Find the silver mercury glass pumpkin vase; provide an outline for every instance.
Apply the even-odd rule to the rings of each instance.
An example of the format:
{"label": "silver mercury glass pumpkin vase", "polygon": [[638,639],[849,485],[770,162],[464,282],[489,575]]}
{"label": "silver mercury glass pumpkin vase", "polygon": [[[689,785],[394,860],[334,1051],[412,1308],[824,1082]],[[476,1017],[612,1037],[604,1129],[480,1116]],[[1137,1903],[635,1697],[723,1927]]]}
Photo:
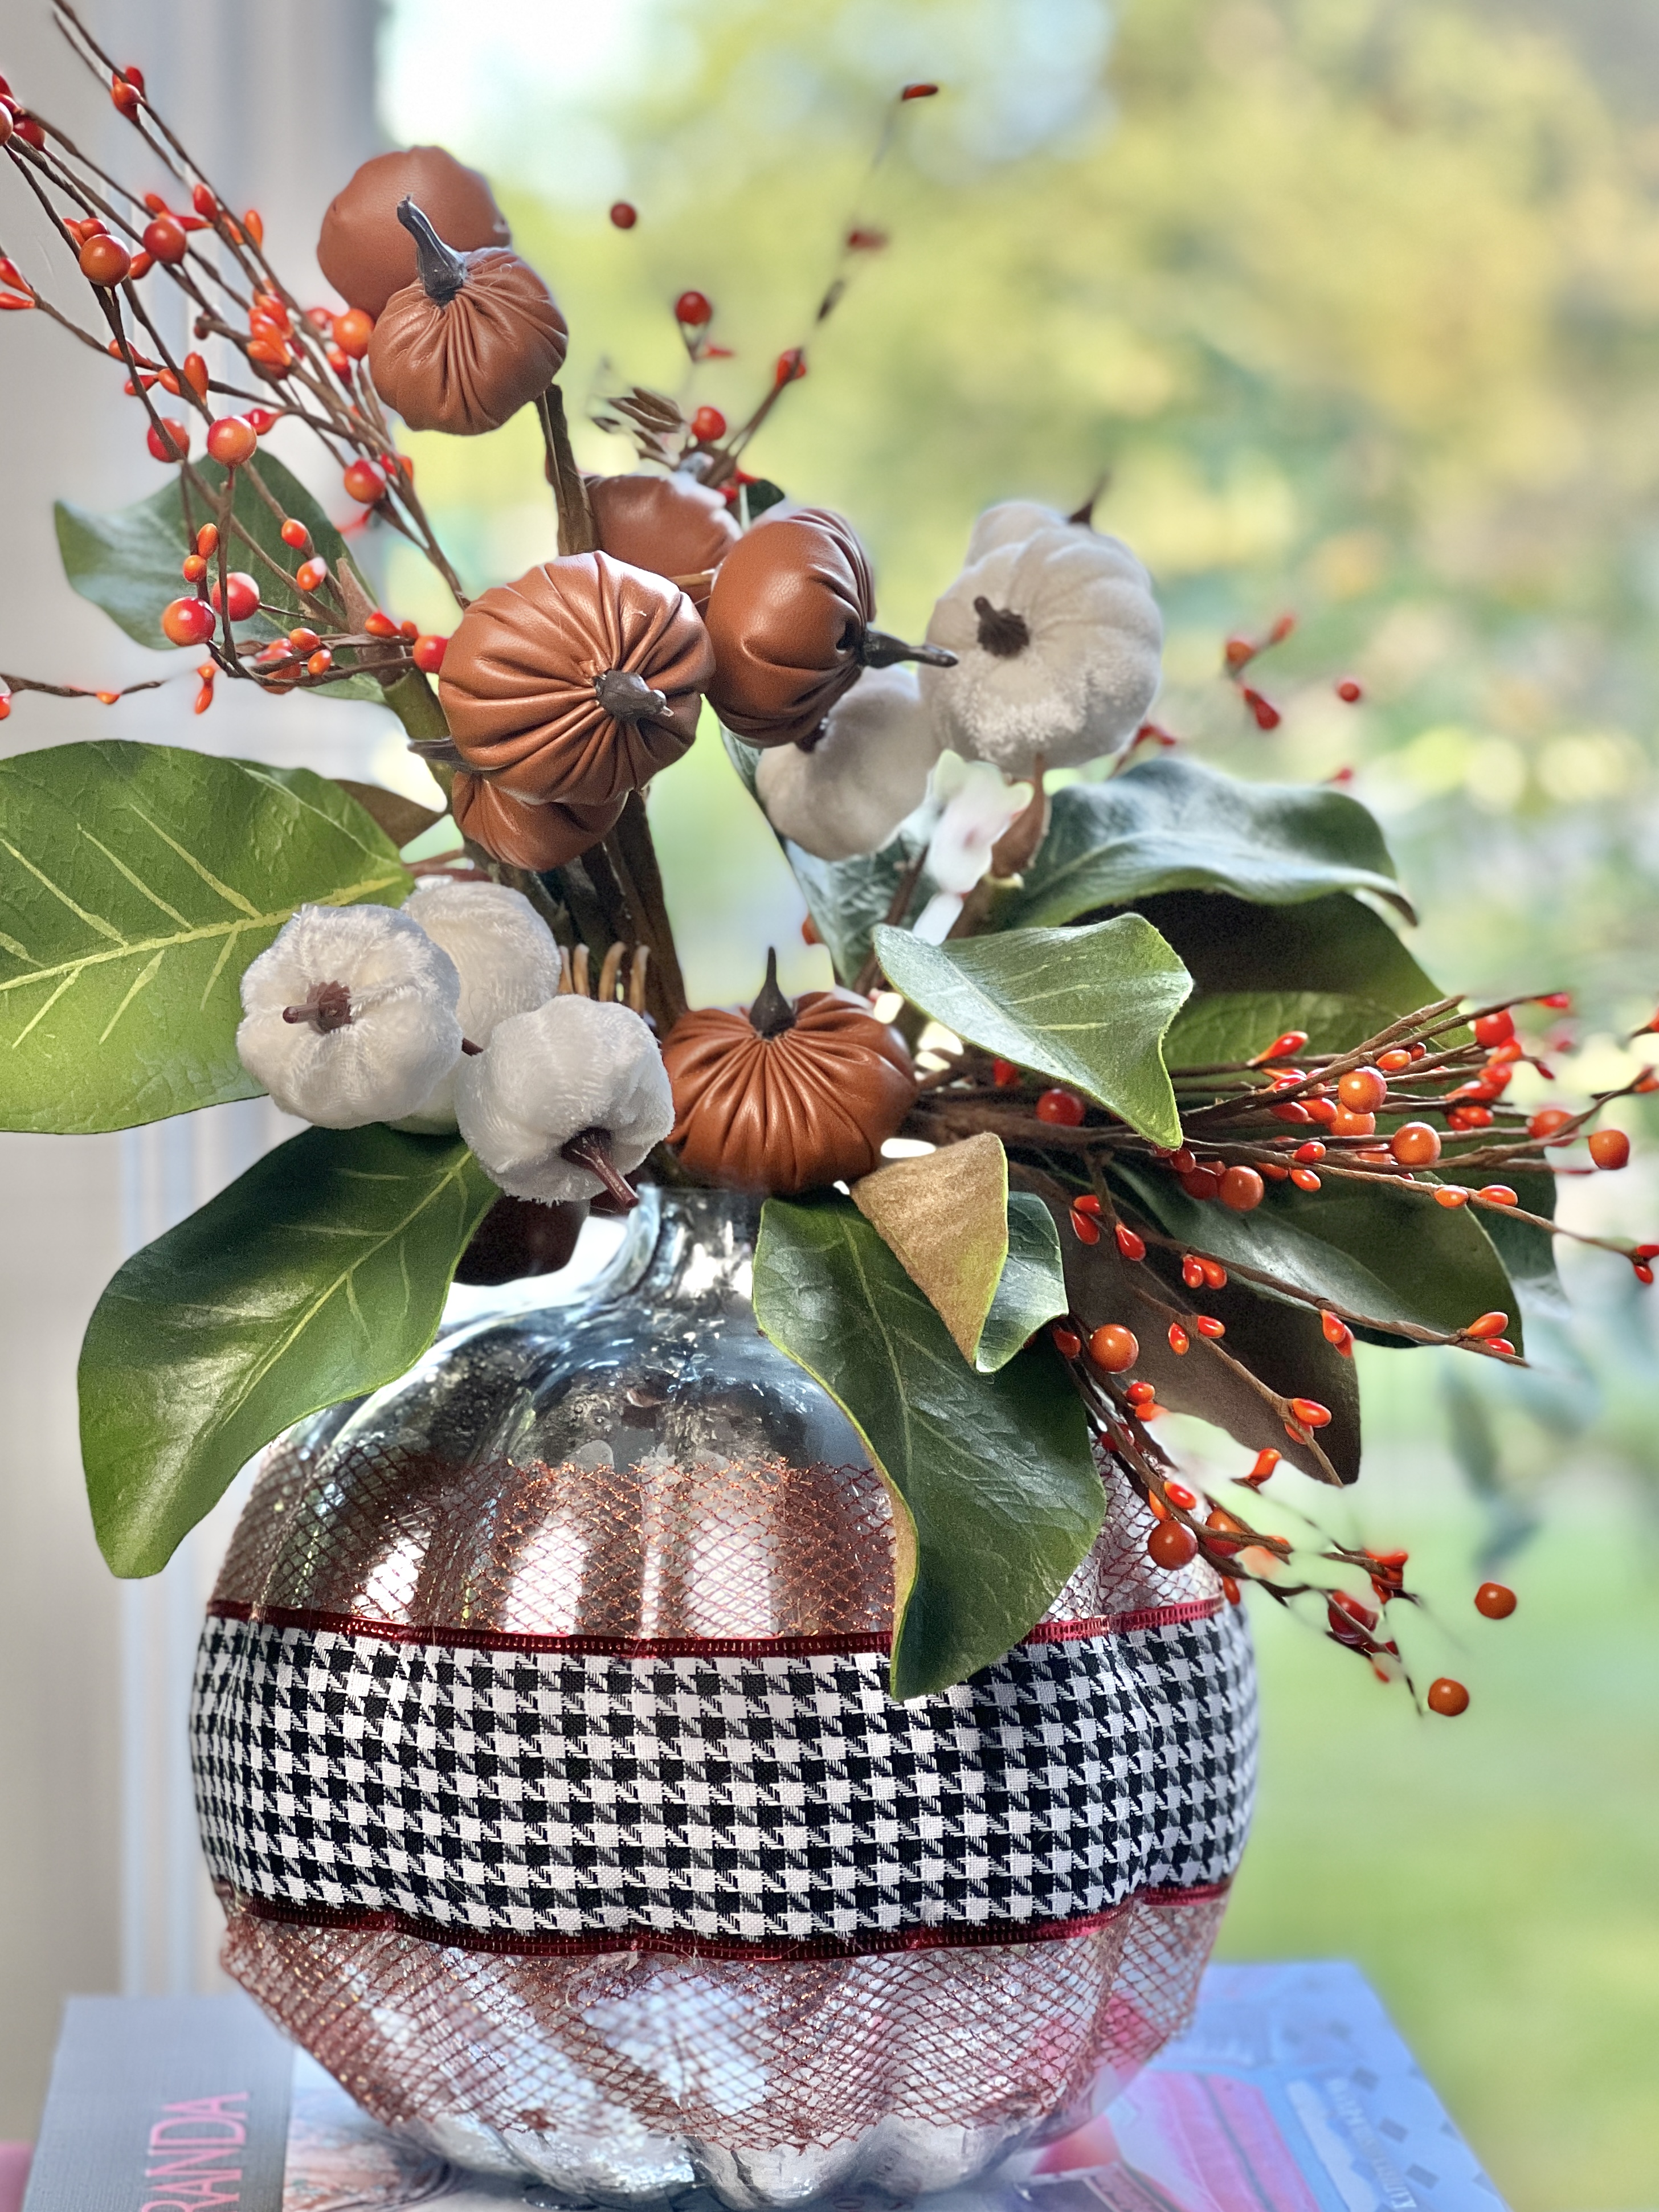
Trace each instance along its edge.
{"label": "silver mercury glass pumpkin vase", "polygon": [[268,1452],[208,1609],[191,1728],[202,1835],[228,1916],[227,1968],[380,2122],[460,2166],[542,2183],[536,2201],[792,2206],[857,2189],[906,2196],[959,2184],[1097,2110],[1188,2018],[1248,1826],[1256,1724],[1247,1629],[1202,1564],[1162,1571],[1146,1554],[1146,1509],[1115,1476],[1098,1545],[1024,1644],[965,1684],[902,1705],[886,1695],[895,1544],[888,1494],[834,1401],[758,1333],[748,1293],[758,1200],[647,1190],[608,1269],[562,1304],[556,1278],[512,1286],[494,1312],[453,1329],[398,1382],[302,1423]]}

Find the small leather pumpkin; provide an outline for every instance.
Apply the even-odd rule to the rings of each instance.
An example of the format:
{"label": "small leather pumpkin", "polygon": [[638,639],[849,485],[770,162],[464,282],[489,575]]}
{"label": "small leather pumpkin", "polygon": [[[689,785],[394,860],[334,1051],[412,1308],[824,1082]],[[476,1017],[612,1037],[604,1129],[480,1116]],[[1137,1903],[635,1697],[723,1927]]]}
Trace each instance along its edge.
{"label": "small leather pumpkin", "polygon": [[[450,731],[468,769],[488,776],[498,801],[488,818],[507,832],[517,828],[499,810],[519,800],[561,806],[584,830],[611,809],[586,843],[604,834],[629,793],[683,755],[695,736],[702,692],[714,665],[707,633],[686,596],[668,580],[597,552],[563,556],[533,568],[512,585],[494,586],[472,602],[449,641],[438,686]],[[470,792],[465,803],[480,808],[484,803]]]}
{"label": "small leather pumpkin", "polygon": [[[718,568],[739,539],[739,532],[725,501],[683,471],[666,475],[641,471],[610,476],[587,476],[585,481],[601,549],[619,560],[665,576],[688,576]],[[706,586],[691,593],[695,603],[707,602]]]}
{"label": "small leather pumpkin", "polygon": [[495,788],[489,780],[458,769],[452,781],[451,810],[461,834],[507,865],[541,872],[566,865],[599,842],[619,818],[626,799],[608,805],[591,806],[522,802]]}
{"label": "small leather pumpkin", "polygon": [[742,537],[720,568],[706,611],[717,667],[709,697],[722,721],[735,733],[762,747],[811,738],[830,708],[863,672],[860,649],[874,612],[873,584],[866,557],[849,525],[829,510],[804,509],[786,517],[764,519]]}
{"label": "small leather pumpkin", "polygon": [[317,261],[327,282],[351,305],[379,319],[393,293],[416,281],[417,267],[414,240],[396,219],[398,203],[410,196],[426,211],[441,235],[463,252],[510,246],[510,231],[485,178],[438,146],[419,146],[379,155],[362,164],[331,204],[325,216],[317,248]]}
{"label": "small leather pumpkin", "polygon": [[879,1163],[882,1144],[896,1132],[917,1095],[918,1083],[909,1054],[899,1035],[875,1018],[864,997],[842,989],[807,993],[792,1006],[778,989],[775,952],[769,958],[766,985],[748,1014],[710,1008],[689,1012],[676,1024],[662,1052],[673,1091],[676,1120],[670,1139],[689,1171],[718,1183],[787,1194],[871,1172]]}
{"label": "small leather pumpkin", "polygon": [[393,294],[376,323],[368,349],[368,366],[377,392],[410,428],[473,436],[495,428],[545,390],[564,362],[568,327],[543,281],[520,256],[500,247],[459,253],[449,247],[410,198],[399,203],[398,218],[415,235],[420,272],[416,281]]}

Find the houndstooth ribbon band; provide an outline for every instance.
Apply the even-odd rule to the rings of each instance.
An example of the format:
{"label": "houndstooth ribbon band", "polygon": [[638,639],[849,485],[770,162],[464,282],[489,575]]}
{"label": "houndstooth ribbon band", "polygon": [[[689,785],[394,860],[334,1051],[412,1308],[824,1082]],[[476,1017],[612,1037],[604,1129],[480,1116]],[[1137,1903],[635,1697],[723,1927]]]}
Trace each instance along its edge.
{"label": "houndstooth ribbon band", "polygon": [[1146,1893],[1188,1893],[1225,1883],[1243,1850],[1254,1782],[1255,1720],[1247,1631],[1235,1609],[1024,1645],[965,1684],[905,1705],[886,1696],[884,1652],[611,1654],[386,1640],[366,1630],[210,1616],[200,1647],[191,1727],[198,1807],[211,1870],[252,1910],[301,1921],[396,1927],[447,1943],[529,1953],[641,1948],[789,1956],[1068,1935]]}

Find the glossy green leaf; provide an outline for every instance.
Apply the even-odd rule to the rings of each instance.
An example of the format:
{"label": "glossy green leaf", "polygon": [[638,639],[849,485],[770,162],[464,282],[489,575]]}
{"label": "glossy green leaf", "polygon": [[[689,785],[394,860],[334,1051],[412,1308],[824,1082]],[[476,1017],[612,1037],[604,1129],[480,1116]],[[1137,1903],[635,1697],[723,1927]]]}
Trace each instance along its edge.
{"label": "glossy green leaf", "polygon": [[1041,1617],[1087,1552],[1101,1524],[1104,1504],[1082,1407],[1052,1346],[1043,1339],[988,1376],[969,1368],[934,1309],[849,1200],[834,1197],[805,1202],[767,1201],[753,1267],[756,1316],[768,1336],[827,1389],[855,1425],[891,1492],[899,1539],[898,1596],[891,1673],[894,1696],[915,1698],[964,1679],[1006,1653]]}
{"label": "glossy green leaf", "polygon": [[1193,998],[1177,1016],[1165,1042],[1165,1059],[1172,1070],[1204,1067],[1253,1059],[1284,1034],[1298,1030],[1307,1033],[1306,1052],[1317,1054],[1348,1051],[1385,1028],[1396,1018],[1393,1011],[1378,1002],[1328,993],[1288,990],[1266,993],[1231,993]]}
{"label": "glossy green leaf", "polygon": [[1162,1053],[1164,1034],[1191,989],[1190,976],[1157,930],[1133,914],[1077,929],[1030,929],[931,945],[901,929],[878,928],[874,941],[892,987],[958,1036],[1076,1090],[1113,1111],[1154,1143],[1173,1147],[1182,1141],[1179,1117]]}
{"label": "glossy green leaf", "polygon": [[1289,906],[1256,904],[1221,893],[1172,892],[1133,902],[1175,949],[1194,979],[1194,1002],[1212,995],[1303,992],[1354,999],[1382,1006],[1396,1017],[1438,1000],[1444,994],[1418,964],[1389,922],[1358,898],[1342,892]]}
{"label": "glossy green leaf", "polygon": [[[1522,1311],[1534,1320],[1566,1321],[1571,1309],[1559,1273],[1555,1237],[1498,1208],[1480,1209],[1477,1218],[1494,1246],[1521,1302]],[[1506,1182],[1517,1193],[1518,1210],[1552,1221],[1556,1216],[1558,1191],[1553,1174],[1545,1169],[1508,1166],[1498,1170],[1486,1169],[1462,1171],[1444,1163],[1436,1170],[1437,1180],[1477,1188],[1497,1179]],[[1519,1329],[1510,1340],[1521,1342]]]}
{"label": "glossy green leaf", "polygon": [[349,1132],[312,1128],[277,1148],[196,1213],[126,1261],[103,1293],[87,1331],[79,1368],[82,1454],[97,1539],[112,1571],[127,1577],[156,1573],[252,1455],[301,1416],[392,1382],[434,1341],[453,1268],[498,1192],[459,1140],[410,1137],[377,1125]]}
{"label": "glossy green leaf", "polygon": [[1012,1193],[1007,1209],[1008,1252],[975,1352],[975,1366],[983,1373],[995,1372],[1014,1357],[1044,1323],[1065,1314],[1068,1308],[1059,1235],[1046,1206],[1030,1194]]}
{"label": "glossy green leaf", "polygon": [[1270,904],[1295,903],[1343,888],[1373,891],[1411,916],[1380,829],[1372,816],[1353,799],[1327,787],[1249,784],[1186,757],[1167,754],[1146,760],[1104,782],[1075,784],[1055,795],[1050,831],[1023,882],[998,915],[999,926],[1025,927],[1060,924],[1103,908],[1135,903],[1152,894],[1182,889],[1212,890]]}
{"label": "glossy green leaf", "polygon": [[234,1053],[240,973],[300,904],[402,903],[413,882],[383,831],[338,785],[302,769],[279,769],[167,747],[112,740],[46,749],[0,763],[0,1127],[76,1133],[128,1127],[258,1092]]}
{"label": "glossy green leaf", "polygon": [[[784,841],[784,850],[806,902],[820,939],[829,951],[837,975],[849,985],[862,969],[872,951],[875,930],[887,922],[905,877],[923,846],[921,839],[900,836],[878,854],[834,862],[819,860],[790,841]],[[912,889],[899,920],[906,925],[915,922],[936,888],[924,872]]]}
{"label": "glossy green leaf", "polygon": [[1182,1243],[1227,1264],[1255,1267],[1303,1291],[1360,1316],[1382,1333],[1400,1322],[1449,1333],[1466,1328],[1480,1314],[1494,1310],[1517,1312],[1512,1288],[1499,1256],[1473,1209],[1440,1207],[1425,1186],[1410,1190],[1386,1182],[1328,1178],[1316,1193],[1270,1182],[1261,1205],[1246,1214],[1188,1197],[1175,1176],[1147,1165],[1115,1162],[1113,1179],[1132,1194],[1143,1214]]}
{"label": "glossy green leaf", "polygon": [[[60,554],[70,587],[106,611],[131,638],[155,649],[174,650],[159,626],[161,610],[188,589],[180,577],[179,562],[192,549],[196,531],[215,514],[173,470],[158,491],[125,508],[103,514],[59,501],[54,507]],[[263,611],[236,627],[238,637],[264,642],[308,617],[291,579],[301,556],[283,544],[279,532],[284,515],[301,520],[311,532],[313,550],[337,574],[347,556],[343,541],[313,496],[275,456],[262,453],[252,469],[238,475],[234,516],[269,558],[262,560],[234,537],[226,542],[228,567],[251,574],[260,589]],[[361,672],[321,687],[317,696],[381,700],[379,681]],[[202,459],[193,465],[217,499],[225,473],[218,464]],[[255,472],[282,511],[274,514],[250,479]]]}

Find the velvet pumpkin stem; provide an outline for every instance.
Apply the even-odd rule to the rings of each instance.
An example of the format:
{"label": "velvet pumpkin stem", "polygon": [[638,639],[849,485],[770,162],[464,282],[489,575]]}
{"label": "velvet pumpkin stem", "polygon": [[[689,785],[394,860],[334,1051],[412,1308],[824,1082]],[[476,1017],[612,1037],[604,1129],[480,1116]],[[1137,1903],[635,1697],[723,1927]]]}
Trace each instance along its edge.
{"label": "velvet pumpkin stem", "polygon": [[748,1019],[758,1035],[767,1039],[780,1035],[796,1025],[794,1008],[778,984],[776,949],[769,947],[765,977],[763,988],[749,1010]]}
{"label": "velvet pumpkin stem", "polygon": [[428,297],[441,305],[453,300],[466,281],[465,260],[441,239],[428,216],[407,194],[395,209],[398,221],[414,239],[420,280]]}
{"label": "velvet pumpkin stem", "polygon": [[611,1152],[609,1131],[594,1126],[580,1132],[560,1148],[562,1159],[587,1170],[599,1179],[619,1211],[631,1211],[639,1202],[637,1194],[616,1166]]}
{"label": "velvet pumpkin stem", "polygon": [[599,534],[585,484],[572,448],[562,391],[556,383],[551,383],[536,401],[558,512],[558,550],[562,556],[599,550]]}
{"label": "velvet pumpkin stem", "polygon": [[862,633],[856,657],[864,666],[885,667],[908,660],[942,668],[957,665],[957,655],[945,649],[925,644],[912,644],[879,629],[867,627]]}

